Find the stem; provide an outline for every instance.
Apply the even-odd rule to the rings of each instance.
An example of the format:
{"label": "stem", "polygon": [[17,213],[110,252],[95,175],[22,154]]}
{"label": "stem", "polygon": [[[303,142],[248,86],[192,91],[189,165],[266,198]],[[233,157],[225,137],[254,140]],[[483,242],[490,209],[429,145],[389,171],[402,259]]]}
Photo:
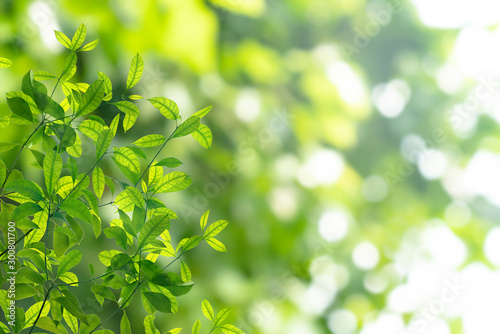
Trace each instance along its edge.
{"label": "stem", "polygon": [[158,151],[148,165],[138,180],[134,186],[135,188],[151,166],[160,153],[166,145],[172,138],[176,131],[178,127],[177,126],[174,130],[162,145]]}
{"label": "stem", "polygon": [[[107,153],[104,153],[96,162],[94,165],[78,183],[77,185],[73,187],[69,194],[58,204],[52,213],[53,214],[49,214],[49,218],[53,217],[57,212],[62,203],[71,195],[74,191],[93,170],[104,156]],[[14,246],[18,244],[18,242],[25,238],[28,235],[34,230],[32,229],[31,229],[26,232],[26,234],[14,243]],[[0,257],[7,253],[8,249],[0,253]],[[2,261],[4,260],[0,260],[0,262]]]}
{"label": "stem", "polygon": [[35,129],[31,134],[25,141],[22,145],[22,146],[15,158],[13,163],[11,167],[6,175],[5,179],[0,188],[0,193],[2,193],[5,185],[8,179],[18,160],[22,151],[27,145],[30,139],[31,139],[41,126],[45,124],[43,119],[42,121]]}
{"label": "stem", "polygon": [[27,334],[31,334],[34,328],[42,313],[45,303],[46,303],[51,290],[52,290],[54,286],[51,286],[48,290],[45,296],[40,310],[33,324],[30,329],[29,333]]}

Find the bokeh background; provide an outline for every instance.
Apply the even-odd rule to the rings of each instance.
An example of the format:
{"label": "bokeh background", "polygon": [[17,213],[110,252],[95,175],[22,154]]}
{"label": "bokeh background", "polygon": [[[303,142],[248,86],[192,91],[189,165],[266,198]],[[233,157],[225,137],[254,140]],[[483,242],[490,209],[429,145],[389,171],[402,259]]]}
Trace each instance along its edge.
{"label": "bokeh background", "polygon": [[[197,232],[200,215],[210,207],[210,220],[227,219],[231,224],[220,237],[230,252],[220,254],[203,245],[185,257],[196,283],[192,293],[180,298],[179,314],[157,316],[157,325],[163,332],[175,327],[189,328],[201,316],[200,303],[206,297],[216,308],[229,307],[234,311],[230,319],[247,333],[316,334],[500,333],[500,229],[497,225],[500,202],[500,94],[500,34],[499,3],[494,0],[372,0],[111,0],[89,1],[49,0],[4,0],[0,2],[0,55],[14,60],[14,67],[1,71],[0,92],[19,90],[22,75],[29,69],[59,73],[67,54],[54,38],[53,29],[71,35],[81,22],[87,24],[89,39],[101,38],[99,48],[79,57],[77,80],[94,81],[98,70],[110,75],[117,93],[124,89],[130,59],[138,52],[145,58],[145,73],[134,93],[147,97],[164,96],[176,101],[184,117],[210,104],[215,108],[204,120],[215,134],[211,151],[204,150],[191,138],[171,142],[164,157],[175,156],[185,163],[178,168],[189,173],[195,181],[188,190],[164,198],[181,218],[173,227],[173,242]],[[171,125],[146,102],[138,102],[142,115],[136,127],[118,139],[126,145],[147,133],[169,133]],[[97,253],[109,246],[103,235],[86,252],[85,262],[98,263]],[[145,314],[139,299],[136,310],[129,312],[135,333],[144,333],[142,322]],[[30,129],[19,126],[1,133],[1,141],[20,141]],[[31,177],[39,177],[39,171],[29,166],[34,158],[22,154],[20,168]],[[101,307],[89,296],[84,304],[86,310],[105,314],[112,306]],[[5,102],[1,100],[0,114],[9,113]],[[86,264],[82,264],[81,275],[88,275]],[[117,329],[118,318],[107,325]]]}

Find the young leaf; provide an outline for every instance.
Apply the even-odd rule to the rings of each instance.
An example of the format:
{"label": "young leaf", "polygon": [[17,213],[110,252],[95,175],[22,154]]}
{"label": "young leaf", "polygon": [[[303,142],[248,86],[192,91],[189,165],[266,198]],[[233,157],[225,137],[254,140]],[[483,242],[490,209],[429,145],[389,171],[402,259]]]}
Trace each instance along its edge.
{"label": "young leaf", "polygon": [[179,126],[176,130],[173,136],[173,138],[175,138],[185,136],[190,134],[197,129],[200,125],[200,119],[196,116],[191,116],[180,125]]}
{"label": "young leaf", "polygon": [[204,239],[207,239],[215,237],[218,234],[228,225],[228,222],[224,220],[219,220],[210,225],[205,232],[203,236]]}
{"label": "young leaf", "polygon": [[104,190],[105,184],[104,174],[101,168],[97,166],[94,170],[92,175],[93,187],[95,193],[98,198],[101,199]]}
{"label": "young leaf", "polygon": [[31,181],[22,179],[21,180],[17,180],[9,182],[5,188],[6,191],[16,192],[22,195],[38,201],[43,200],[43,195],[41,191],[35,183]]}
{"label": "young leaf", "polygon": [[183,190],[192,184],[192,180],[189,175],[183,172],[175,171],[164,176],[158,181],[154,192],[159,193],[174,192]]}
{"label": "young leaf", "polygon": [[53,189],[54,190],[62,170],[63,165],[61,156],[54,151],[49,151],[46,155],[43,162],[43,167],[46,186],[48,193],[52,194]]}
{"label": "young leaf", "polygon": [[174,168],[179,166],[182,165],[182,162],[175,158],[171,157],[172,158],[166,158],[161,160],[154,165],[157,166],[164,166],[170,168]]}
{"label": "young leaf", "polygon": [[73,333],[78,333],[78,321],[76,317],[75,317],[66,310],[64,310],[63,313],[63,317],[66,323]]}
{"label": "young leaf", "polygon": [[162,97],[155,97],[147,100],[153,105],[153,106],[160,111],[162,115],[168,119],[173,120],[175,120],[179,118],[179,109],[177,104],[173,101],[169,99]]}
{"label": "young leaf", "polygon": [[104,130],[104,126],[100,123],[96,121],[92,120],[85,120],[80,124],[78,128],[80,132],[94,141],[97,141],[99,137],[99,134]]}
{"label": "young leaf", "polygon": [[127,101],[120,101],[120,102],[113,103],[117,108],[125,114],[127,115],[138,116],[140,115],[140,112],[138,108],[134,103]]}
{"label": "young leaf", "polygon": [[183,282],[187,282],[191,281],[191,272],[189,268],[185,263],[181,261],[181,277],[183,281]]}
{"label": "young leaf", "polygon": [[138,242],[138,247],[139,249],[145,246],[158,237],[165,230],[169,229],[170,225],[169,218],[167,215],[160,215],[154,217],[144,224],[140,232]]}
{"label": "young leaf", "polygon": [[103,99],[105,86],[103,80],[96,80],[91,84],[82,98],[82,103],[80,104],[78,112],[77,111],[76,116],[89,114],[98,108]]}
{"label": "young leaf", "polygon": [[232,325],[228,324],[227,324],[220,327],[221,331],[225,334],[244,334],[244,332],[238,328]]}
{"label": "young leaf", "polygon": [[124,132],[127,132],[135,123],[138,117],[130,114],[126,114],[123,120],[123,126]]}
{"label": "young leaf", "polygon": [[66,81],[72,78],[76,72],[77,68],[76,67],[77,60],[77,56],[75,52],[71,52],[68,56],[65,62],[65,66],[64,66],[61,79],[62,81]]}
{"label": "young leaf", "polygon": [[230,309],[228,308],[224,308],[218,313],[215,319],[214,326],[218,326],[219,325],[226,319],[230,312]]}
{"label": "young leaf", "polygon": [[50,308],[50,304],[46,302],[43,306],[43,310],[42,311],[42,306],[43,302],[41,301],[34,304],[26,311],[25,316],[25,323],[23,327],[23,328],[27,328],[33,325],[33,324],[38,316],[39,312],[41,317],[45,317],[48,315]]}
{"label": "young leaf", "polygon": [[72,39],[71,46],[71,50],[75,51],[76,50],[82,45],[86,37],[86,26],[82,23],[77,30],[74,35]]}
{"label": "young leaf", "polygon": [[114,148],[114,157],[116,160],[118,162],[129,170],[133,173],[138,174],[140,173],[140,164],[138,159],[134,152],[129,148],[125,147],[120,147],[122,148]]}
{"label": "young leaf", "polygon": [[142,57],[138,54],[132,59],[127,81],[126,89],[128,90],[134,86],[138,83],[141,77],[143,72],[144,64]]}
{"label": "young leaf", "polygon": [[82,253],[78,250],[72,250],[65,255],[61,261],[59,265],[57,275],[60,276],[68,271],[75,266],[79,264],[82,258]]}
{"label": "young leaf", "polygon": [[101,80],[104,82],[105,88],[105,92],[106,96],[104,97],[104,101],[108,101],[111,100],[112,96],[112,85],[111,81],[107,75],[102,72],[97,71],[99,72],[97,72],[99,80]]}
{"label": "young leaf", "polygon": [[190,134],[200,143],[200,145],[206,149],[210,149],[212,143],[213,137],[212,133],[208,126],[204,125],[205,124],[200,124],[198,128]]}
{"label": "young leaf", "polygon": [[210,213],[210,209],[208,210],[201,216],[200,220],[200,224],[201,230],[205,230],[204,229],[207,223],[209,214]]}
{"label": "young leaf", "polygon": [[130,322],[126,314],[126,312],[124,312],[122,318],[120,322],[120,334],[132,334]]}
{"label": "young leaf", "polygon": [[140,147],[155,147],[160,145],[164,143],[166,139],[165,138],[164,136],[157,134],[150,134],[152,135],[147,135],[134,142],[133,144]]}
{"label": "young leaf", "polygon": [[8,68],[12,66],[12,62],[11,60],[6,58],[0,57],[0,68]]}
{"label": "young leaf", "polygon": [[71,42],[69,38],[63,33],[55,30],[55,34],[56,38],[60,43],[61,44],[68,49],[71,49]]}
{"label": "young leaf", "polygon": [[227,252],[227,250],[224,244],[218,240],[214,238],[208,238],[210,239],[206,239],[207,243],[215,250],[221,252]]}
{"label": "young leaf", "polygon": [[22,98],[18,97],[14,97],[10,98],[7,98],[7,103],[12,112],[17,115],[29,121],[29,122],[33,122],[33,115],[29,106],[27,102],[25,102]]}
{"label": "young leaf", "polygon": [[209,106],[202,109],[194,114],[192,115],[198,117],[200,119],[202,118],[210,112],[212,108],[212,106]]}
{"label": "young leaf", "polygon": [[98,44],[99,43],[99,39],[97,39],[87,44],[82,48],[78,51],[90,51],[94,49]]}
{"label": "young leaf", "polygon": [[192,334],[199,334],[201,330],[201,324],[200,320],[197,320],[194,324],[192,328]]}
{"label": "young leaf", "polygon": [[205,316],[207,319],[212,321],[213,322],[215,321],[215,317],[213,309],[211,305],[208,300],[203,300],[202,305],[202,311]]}
{"label": "young leaf", "polygon": [[113,130],[111,129],[108,129],[104,130],[100,133],[96,143],[96,153],[97,159],[98,159],[106,153],[113,139],[114,135]]}
{"label": "young leaf", "polygon": [[[151,304],[157,311],[164,313],[172,313],[171,308],[171,303],[170,299],[163,295],[164,294],[153,292],[147,291],[142,293],[143,295]],[[146,334],[151,334],[157,332],[148,332],[146,329]]]}
{"label": "young leaf", "polygon": [[138,100],[143,99],[143,97],[139,95],[131,95],[127,96],[129,99],[134,100]]}
{"label": "young leaf", "polygon": [[36,71],[38,72],[34,72],[34,79],[40,81],[48,80],[51,79],[55,79],[56,77],[48,72],[44,71]]}

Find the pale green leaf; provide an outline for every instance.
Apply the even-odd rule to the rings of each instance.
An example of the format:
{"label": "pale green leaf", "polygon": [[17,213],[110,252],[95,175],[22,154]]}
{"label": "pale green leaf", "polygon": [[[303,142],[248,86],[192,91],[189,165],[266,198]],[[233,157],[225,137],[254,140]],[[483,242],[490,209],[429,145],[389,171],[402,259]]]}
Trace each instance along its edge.
{"label": "pale green leaf", "polygon": [[160,215],[152,218],[147,222],[142,227],[139,235],[138,244],[139,249],[150,243],[150,242],[158,237],[164,231],[169,229],[170,225],[170,218],[166,215]]}
{"label": "pale green leaf", "polygon": [[82,47],[79,51],[90,51],[94,49],[98,44],[99,43],[99,39],[97,39],[89,43]]}
{"label": "pale green leaf", "polygon": [[180,125],[179,126],[176,130],[173,136],[173,138],[175,138],[185,136],[190,134],[197,129],[200,125],[200,119],[196,116],[191,116]]}
{"label": "pale green leaf", "polygon": [[114,148],[114,157],[118,162],[129,170],[133,173],[138,174],[140,173],[140,165],[139,160],[137,156],[130,148],[126,147],[122,147],[120,148]]}
{"label": "pale green leaf", "polygon": [[51,194],[55,188],[63,167],[62,159],[60,155],[54,151],[50,150],[52,151],[47,152],[43,162],[43,168],[45,180],[46,187],[49,194]]}
{"label": "pale green leaf", "polygon": [[105,181],[104,174],[101,168],[97,166],[94,170],[92,175],[93,187],[95,193],[98,198],[101,199],[104,189],[105,185]]}
{"label": "pale green leaf", "polygon": [[228,222],[224,220],[219,220],[210,225],[205,232],[203,236],[203,238],[207,239],[215,237],[218,234],[228,225]]}
{"label": "pale green leaf", "polygon": [[208,238],[210,239],[206,239],[207,243],[215,250],[221,252],[227,252],[227,250],[224,244],[218,240],[214,238]]}
{"label": "pale green leaf", "polygon": [[164,143],[166,139],[165,138],[164,136],[157,134],[150,134],[152,135],[147,135],[134,142],[133,144],[140,147],[155,147],[160,145]]}
{"label": "pale green leaf", "polygon": [[164,176],[157,182],[154,193],[163,193],[180,191],[185,189],[192,184],[192,180],[188,174],[179,171],[175,171]]}
{"label": "pale green leaf", "polygon": [[142,75],[144,67],[144,63],[142,57],[138,54],[132,59],[127,81],[126,88],[127,90],[135,86],[139,81]]}
{"label": "pale green leaf", "polygon": [[59,276],[65,273],[75,266],[79,264],[82,258],[82,254],[81,251],[77,250],[72,250],[65,255],[61,261],[58,267],[58,273],[57,271],[58,276]]}
{"label": "pale green leaf", "polygon": [[173,120],[180,118],[179,115],[179,109],[177,104],[173,101],[169,99],[162,97],[153,97],[155,98],[148,99],[153,106],[160,111],[162,115],[168,119]]}
{"label": "pale green leaf", "polygon": [[60,43],[61,44],[68,49],[71,49],[71,40],[63,33],[59,31],[54,31],[55,33],[56,38]]}
{"label": "pale green leaf", "polygon": [[71,50],[77,50],[83,43],[86,37],[86,26],[82,23],[77,30],[74,35],[72,39],[71,46]]}
{"label": "pale green leaf", "polygon": [[212,321],[213,322],[215,321],[215,317],[213,309],[211,305],[208,300],[203,300],[202,305],[202,311],[205,316],[207,319]]}
{"label": "pale green leaf", "polygon": [[200,221],[200,225],[202,231],[205,227],[207,223],[209,214],[210,213],[210,209],[208,210],[201,216]]}
{"label": "pale green leaf", "polygon": [[199,142],[201,146],[207,149],[210,149],[212,143],[213,137],[212,133],[208,126],[204,125],[205,124],[200,124],[198,128],[191,133],[192,136]]}
{"label": "pale green leaf", "polygon": [[0,68],[7,68],[11,67],[13,63],[12,62],[11,60],[6,58],[0,57]]}

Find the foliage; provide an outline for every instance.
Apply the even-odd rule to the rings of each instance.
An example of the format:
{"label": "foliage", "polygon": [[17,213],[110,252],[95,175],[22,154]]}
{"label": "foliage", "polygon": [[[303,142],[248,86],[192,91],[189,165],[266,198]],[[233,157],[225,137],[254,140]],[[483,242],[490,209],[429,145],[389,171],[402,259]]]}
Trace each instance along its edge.
{"label": "foliage", "polygon": [[[192,135],[206,149],[211,147],[212,133],[200,121],[211,109],[206,107],[182,122],[176,102],[163,97],[148,99],[167,119],[175,121],[175,127],[169,136],[150,134],[136,140],[133,145],[111,147],[121,121],[124,132],[131,129],[140,115],[139,109],[134,101],[143,97],[130,94],[130,90],[138,83],[143,73],[144,63],[139,53],[132,60],[124,93],[114,99],[111,80],[102,72],[98,72],[98,79],[89,84],[70,81],[77,71],[77,53],[93,50],[98,44],[98,39],[85,45],[86,27],[82,24],[71,39],[61,32],[55,31],[56,38],[69,52],[60,76],[41,71],[26,73],[22,80],[22,90],[7,92],[7,103],[13,114],[1,118],[0,127],[5,128],[12,124],[36,127],[21,143],[1,142],[2,151],[19,150],[10,169],[0,160],[0,191],[1,199],[0,228],[4,235],[4,242],[0,243],[3,268],[2,282],[6,285],[15,271],[15,294],[7,289],[1,291],[1,308],[9,320],[11,300],[22,300],[26,307],[14,306],[15,321],[0,325],[0,333],[32,333],[36,327],[54,333],[113,333],[103,327],[105,322],[130,305],[135,294],[140,294],[144,309],[149,313],[144,322],[147,333],[160,333],[154,326],[155,312],[174,313],[178,310],[177,297],[187,294],[193,286],[190,269],[184,261],[180,265],[180,275],[167,269],[187,252],[205,241],[217,251],[226,251],[225,246],[215,238],[228,224],[222,219],[207,227],[208,211],[201,217],[201,234],[182,239],[174,250],[169,230],[177,215],[158,198],[158,194],[181,191],[190,186],[193,180],[185,172],[175,171],[164,174],[165,169],[179,166],[182,162],[172,157],[157,161],[167,143],[176,138]],[[103,274],[96,274],[93,263],[89,263],[90,279],[82,280],[73,271],[82,261],[82,248],[87,247],[92,237],[84,233],[86,225],[91,226],[96,239],[103,233],[109,239],[114,239],[120,250],[112,249],[101,252],[98,259],[107,268]],[[101,319],[97,314],[85,314],[74,288],[90,284],[90,290],[101,305],[106,299],[116,303],[117,308],[107,319]],[[27,178],[15,166],[22,151],[30,151],[37,161],[32,165],[43,174],[44,182],[40,184]],[[212,331],[218,328],[225,333],[241,333],[234,326],[221,324],[227,315],[227,310],[222,310],[215,319],[211,310]],[[87,137],[95,149],[94,163],[90,169],[80,172],[88,155],[83,154],[82,143]],[[120,179],[105,172],[99,165],[106,158],[111,158],[126,178]],[[100,209],[109,205],[116,207],[116,218],[107,224],[101,220]],[[108,125],[98,112],[105,105],[115,107],[119,111]],[[120,323],[121,334],[132,332],[127,315],[124,311]],[[58,87],[66,98],[60,103],[52,99]],[[158,147],[157,151],[146,166],[147,148]],[[100,204],[106,188],[115,200]],[[56,80],[51,93],[41,81]],[[8,59],[0,58],[0,67],[8,67],[13,63]],[[160,265],[160,258],[172,259],[167,265]],[[204,314],[212,308],[204,301]],[[17,247],[17,256],[11,256]]]}

